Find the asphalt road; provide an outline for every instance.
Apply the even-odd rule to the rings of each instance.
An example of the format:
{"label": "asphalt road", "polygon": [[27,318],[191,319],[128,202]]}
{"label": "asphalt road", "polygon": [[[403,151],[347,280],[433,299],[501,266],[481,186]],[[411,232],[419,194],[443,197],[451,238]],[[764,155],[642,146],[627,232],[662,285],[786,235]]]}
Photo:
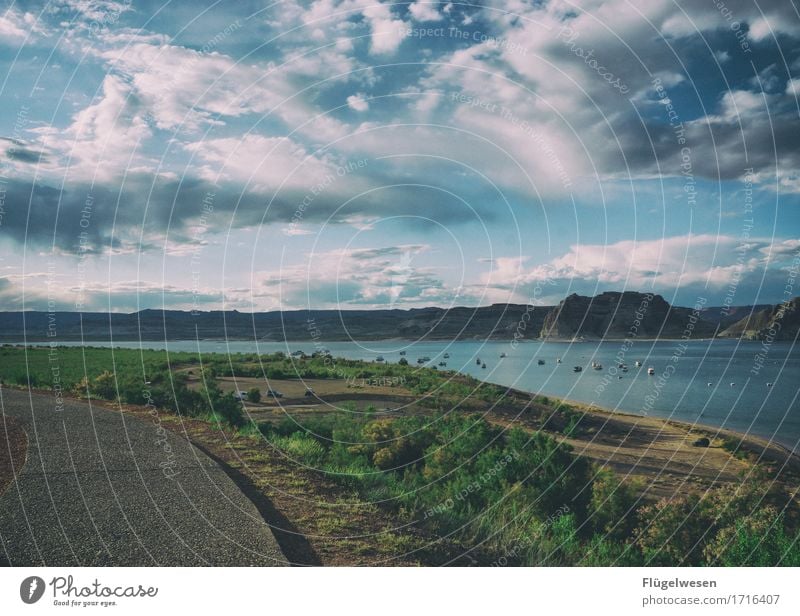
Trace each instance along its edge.
{"label": "asphalt road", "polygon": [[0,393],[0,412],[20,419],[29,438],[27,458],[17,479],[0,498],[0,564],[15,566],[265,566],[286,564],[275,537],[251,501],[242,493],[217,463],[174,433],[161,429],[156,418],[147,421],[75,401],[64,401],[63,410],[57,411],[54,396],[3,389]]}

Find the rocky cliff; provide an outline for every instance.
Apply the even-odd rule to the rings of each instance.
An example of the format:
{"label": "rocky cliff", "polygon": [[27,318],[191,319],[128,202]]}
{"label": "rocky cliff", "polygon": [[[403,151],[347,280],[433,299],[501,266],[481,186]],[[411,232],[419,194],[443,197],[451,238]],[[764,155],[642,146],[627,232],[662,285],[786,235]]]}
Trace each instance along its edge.
{"label": "rocky cliff", "polygon": [[630,337],[643,338],[681,338],[689,327],[691,338],[712,337],[715,333],[714,325],[698,318],[690,308],[672,307],[662,296],[635,292],[607,292],[594,297],[589,297],[573,294],[564,299],[545,319],[541,333],[541,338],[566,340],[577,339],[622,339]]}
{"label": "rocky cliff", "polygon": [[795,340],[800,330],[800,297],[796,297],[791,300],[753,313],[735,323],[720,333],[720,337],[730,337],[762,340],[766,339],[779,340]]}

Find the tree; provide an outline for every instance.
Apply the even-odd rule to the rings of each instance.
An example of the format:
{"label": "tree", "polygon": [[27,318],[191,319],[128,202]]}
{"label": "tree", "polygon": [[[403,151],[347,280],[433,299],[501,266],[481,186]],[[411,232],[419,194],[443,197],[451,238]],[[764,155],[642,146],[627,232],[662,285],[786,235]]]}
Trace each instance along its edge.
{"label": "tree", "polygon": [[252,387],[247,391],[246,398],[248,402],[255,403],[259,403],[261,400],[261,393],[257,387]]}

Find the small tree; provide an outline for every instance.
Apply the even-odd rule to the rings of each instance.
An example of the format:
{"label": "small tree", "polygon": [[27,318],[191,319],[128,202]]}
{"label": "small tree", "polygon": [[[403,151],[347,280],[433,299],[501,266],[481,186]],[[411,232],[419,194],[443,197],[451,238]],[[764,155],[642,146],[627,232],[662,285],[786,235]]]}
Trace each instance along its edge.
{"label": "small tree", "polygon": [[247,391],[246,398],[248,402],[255,403],[259,403],[261,400],[261,393],[257,387],[252,387]]}

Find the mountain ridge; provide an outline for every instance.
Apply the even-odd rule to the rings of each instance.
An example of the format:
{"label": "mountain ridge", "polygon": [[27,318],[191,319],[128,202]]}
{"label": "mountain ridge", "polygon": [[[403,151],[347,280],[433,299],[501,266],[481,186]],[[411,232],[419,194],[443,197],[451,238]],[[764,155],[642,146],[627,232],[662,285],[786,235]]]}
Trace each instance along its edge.
{"label": "mountain ridge", "polygon": [[[250,313],[237,311],[192,311],[149,309],[131,313],[14,311],[0,312],[0,342],[41,341],[116,341],[193,339],[281,341],[331,341],[401,339],[456,340],[586,340],[634,337],[638,339],[679,339],[691,321],[691,338],[756,336],[768,321],[768,313],[780,307],[767,305],[724,307],[696,306],[692,308],[672,306],[660,295],[626,291],[602,293],[593,297],[572,294],[556,305],[495,304],[481,307],[429,307],[405,309],[349,310],[294,310]],[[776,339],[784,339],[796,331],[796,325],[786,326]],[[795,323],[799,298],[795,298],[788,323]],[[636,314],[646,299],[647,303],[637,325]]]}

